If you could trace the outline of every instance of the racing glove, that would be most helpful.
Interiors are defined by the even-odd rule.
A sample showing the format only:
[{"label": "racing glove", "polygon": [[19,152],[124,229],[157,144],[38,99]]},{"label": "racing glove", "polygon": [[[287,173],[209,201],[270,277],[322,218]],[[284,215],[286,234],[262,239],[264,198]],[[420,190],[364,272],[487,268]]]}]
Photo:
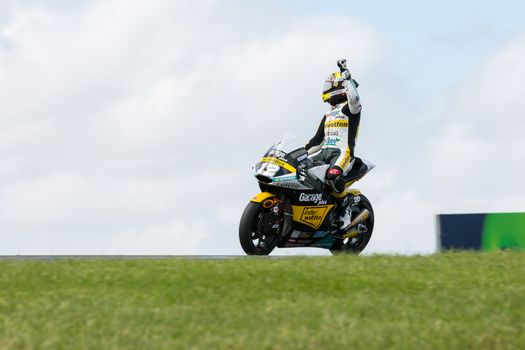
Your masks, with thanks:
[{"label": "racing glove", "polygon": [[337,64],[340,70],[342,78],[346,80],[351,80],[356,88],[360,87],[359,86],[358,82],[354,79],[352,77],[347,67],[347,61],[344,59],[342,59],[337,61]]},{"label": "racing glove", "polygon": [[345,182],[342,175],[343,174],[342,169],[338,166],[333,166],[328,169],[326,176],[326,183],[336,192],[341,192],[344,190],[345,186]]},{"label": "racing glove", "polygon": [[326,179],[329,180],[333,181],[334,180],[342,174],[342,169],[338,166],[332,166],[327,170]]}]

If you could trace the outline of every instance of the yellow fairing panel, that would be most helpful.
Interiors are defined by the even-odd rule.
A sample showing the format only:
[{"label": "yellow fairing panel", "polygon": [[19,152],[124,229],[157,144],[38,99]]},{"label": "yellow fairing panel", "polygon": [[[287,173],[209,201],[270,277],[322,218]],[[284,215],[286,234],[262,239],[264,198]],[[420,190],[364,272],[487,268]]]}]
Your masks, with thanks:
[{"label": "yellow fairing panel", "polygon": [[[343,192],[339,193],[337,193],[333,192],[332,195],[337,198],[341,198],[346,196],[349,195],[360,195],[361,193],[359,190],[355,189],[351,189],[347,187]],[[349,186],[356,181],[354,181],[349,184],[346,185]]]},{"label": "yellow fairing panel", "polygon": [[251,202],[260,203],[267,199],[275,196],[274,194],[267,192],[263,192],[261,193],[260,193],[250,199]]},{"label": "yellow fairing panel", "polygon": [[323,222],[330,209],[334,207],[334,205],[324,205],[320,206],[292,206],[293,220],[311,227],[315,229],[319,228]]}]

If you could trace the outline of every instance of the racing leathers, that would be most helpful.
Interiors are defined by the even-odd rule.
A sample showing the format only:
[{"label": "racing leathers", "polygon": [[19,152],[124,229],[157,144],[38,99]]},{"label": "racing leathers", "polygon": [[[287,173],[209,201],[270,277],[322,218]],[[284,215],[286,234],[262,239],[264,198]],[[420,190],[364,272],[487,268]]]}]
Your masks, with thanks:
[{"label": "racing leathers", "polygon": [[315,136],[307,143],[305,147],[313,160],[318,160],[331,165],[326,177],[326,182],[331,184],[334,192],[341,192],[345,189],[348,179],[347,175],[349,174],[352,167],[359,159],[354,159],[354,152],[362,108],[354,79],[349,79],[344,82],[348,84],[346,93],[347,100],[333,106],[323,117]]}]

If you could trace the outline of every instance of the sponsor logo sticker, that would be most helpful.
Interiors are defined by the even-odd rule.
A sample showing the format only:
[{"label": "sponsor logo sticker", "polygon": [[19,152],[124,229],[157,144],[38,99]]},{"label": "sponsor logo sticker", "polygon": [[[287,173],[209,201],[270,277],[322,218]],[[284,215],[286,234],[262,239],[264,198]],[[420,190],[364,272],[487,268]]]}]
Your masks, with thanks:
[{"label": "sponsor logo sticker", "polygon": [[324,143],[325,145],[334,146],[340,141],[341,141],[341,138],[338,137],[334,138],[330,137],[326,139]]},{"label": "sponsor logo sticker", "polygon": [[328,212],[334,205],[324,205],[322,206],[292,206],[293,220],[299,222],[316,229],[320,227],[326,216]]},{"label": "sponsor logo sticker", "polygon": [[292,166],[286,162],[274,157],[264,157],[258,162],[263,163],[268,163],[275,164],[291,172],[296,172],[296,169]]},{"label": "sponsor logo sticker", "polygon": [[329,121],[325,122],[325,127],[332,128],[339,128],[348,127],[349,125],[348,121],[334,120],[333,121]]},{"label": "sponsor logo sticker", "polygon": [[307,158],[308,156],[308,155],[306,152],[305,154],[297,158],[297,162],[298,160],[299,162]]},{"label": "sponsor logo sticker", "polygon": [[280,150],[274,149],[273,149],[269,152],[269,156],[271,157],[275,157],[280,159],[284,159],[286,157],[286,153]]},{"label": "sponsor logo sticker", "polygon": [[272,178],[272,182],[283,182],[294,181],[297,179],[296,174],[295,172],[294,174],[286,175]]},{"label": "sponsor logo sticker", "polygon": [[326,200],[323,200],[322,194],[315,193],[313,194],[301,193],[299,197],[299,201],[304,202],[313,202],[319,205],[320,204],[326,204]]},{"label": "sponsor logo sticker", "polygon": [[291,189],[304,189],[305,187],[298,182],[280,182],[274,185],[284,188]]}]

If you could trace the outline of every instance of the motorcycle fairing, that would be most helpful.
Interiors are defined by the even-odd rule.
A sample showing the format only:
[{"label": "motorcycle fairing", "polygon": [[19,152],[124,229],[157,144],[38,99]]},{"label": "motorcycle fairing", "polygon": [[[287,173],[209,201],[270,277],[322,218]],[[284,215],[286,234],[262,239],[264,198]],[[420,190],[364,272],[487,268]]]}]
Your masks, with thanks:
[{"label": "motorcycle fairing", "polygon": [[308,170],[308,174],[316,179],[317,179],[322,183],[324,183],[325,177],[327,171],[330,166],[330,164],[325,164],[313,167]]},{"label": "motorcycle fairing", "polygon": [[295,190],[307,190],[311,189],[309,188],[300,182],[299,181],[297,177],[297,173],[291,173],[293,174],[277,176],[272,178],[270,183],[268,183],[269,185],[288,189]]},{"label": "motorcycle fairing", "polygon": [[330,217],[335,206],[331,200],[323,195],[315,191],[290,191],[283,207],[289,214],[285,220],[287,229],[283,231],[283,236],[279,242],[278,247],[331,247],[329,240],[333,243],[333,239],[326,239],[329,234]]},{"label": "motorcycle fairing", "polygon": [[327,233],[326,232],[326,236],[319,240],[309,245],[310,247],[314,247],[327,249],[331,249],[335,241],[335,238]]},{"label": "motorcycle fairing", "polygon": [[[347,181],[345,185],[345,190],[341,193],[335,195],[335,197],[340,198],[344,197],[347,194],[354,194],[350,188],[353,184],[363,178],[366,174],[372,170],[375,166],[374,164],[366,160],[361,158],[360,161],[361,165],[357,168],[355,164],[345,172],[345,177],[351,177]],[[352,176],[349,174],[353,172],[357,172]],[[351,162],[355,163],[356,159]]]},{"label": "motorcycle fairing", "polygon": [[267,199],[272,197],[276,197],[275,195],[269,192],[262,192],[254,196],[250,199],[251,202],[260,203]]},{"label": "motorcycle fairing", "polygon": [[263,163],[275,164],[285,169],[290,173],[294,173],[297,171],[296,168],[291,165],[285,161],[274,157],[264,157],[258,162]]},{"label": "motorcycle fairing", "polygon": [[301,162],[305,160],[308,156],[307,152],[304,148],[294,150],[287,152],[283,149],[284,145],[282,142],[278,142],[268,150],[253,168],[255,177],[261,182],[273,186],[291,189],[309,189],[299,181],[297,174],[297,168]]},{"label": "motorcycle fairing", "polygon": [[342,198],[348,195],[352,195],[354,196],[359,195],[361,194],[360,190],[347,187],[346,187],[344,191],[340,193],[335,193],[337,192],[332,193],[333,196],[337,198]]},{"label": "motorcycle fairing", "polygon": [[330,249],[335,241],[335,238],[331,236],[329,231],[322,231],[324,230],[310,232],[295,229],[291,233],[287,239],[282,241],[279,247],[317,247],[321,248]]},{"label": "motorcycle fairing", "polygon": [[329,205],[307,206],[300,206],[292,205],[292,217],[294,221],[305,225],[310,227],[314,229],[318,229],[324,222],[327,215],[334,206],[333,203]]}]

